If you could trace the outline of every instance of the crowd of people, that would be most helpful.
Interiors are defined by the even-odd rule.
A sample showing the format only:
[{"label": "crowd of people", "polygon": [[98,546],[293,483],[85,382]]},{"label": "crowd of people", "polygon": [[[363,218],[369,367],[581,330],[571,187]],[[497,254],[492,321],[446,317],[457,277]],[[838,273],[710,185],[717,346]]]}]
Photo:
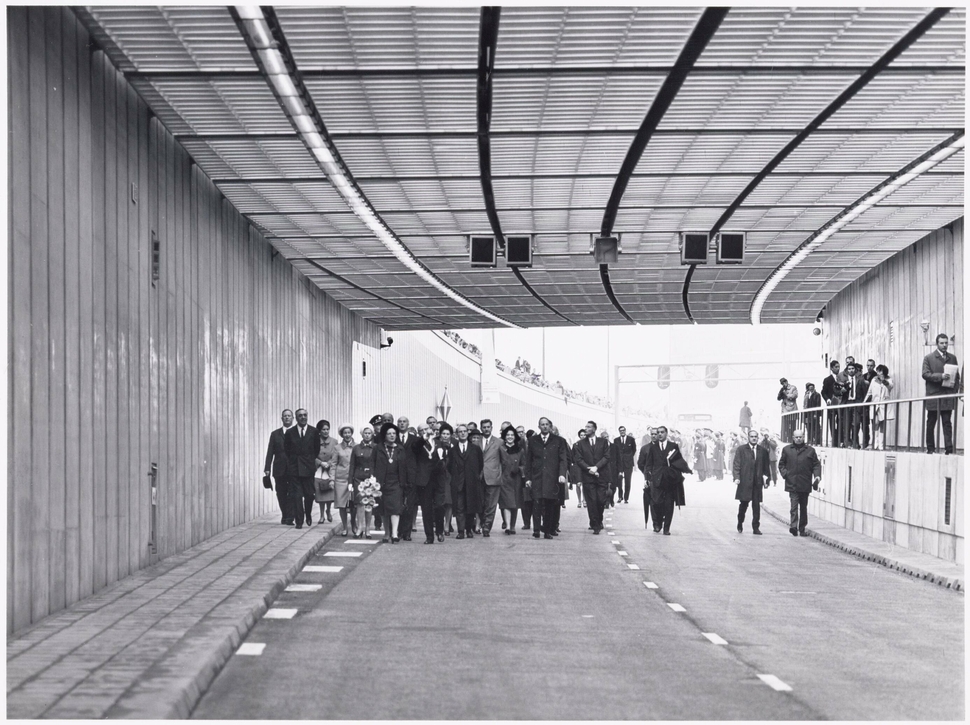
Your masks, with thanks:
[{"label": "crowd of people", "polygon": [[[785,378],[781,378],[777,398],[781,404],[781,440],[788,443],[796,426],[804,427],[808,442],[814,446],[822,443],[822,417],[825,412],[829,444],[836,447],[877,450],[885,449],[887,422],[895,418],[896,408],[891,402],[895,384],[886,365],[869,358],[863,365],[848,355],[843,364],[834,359],[829,363],[830,373],[822,382],[821,390],[817,391],[814,383],[806,383],[799,416],[799,390]],[[949,396],[961,391],[961,377],[956,356],[948,351],[949,337],[941,332],[935,339],[936,350],[924,356],[921,373],[925,386],[925,440],[927,453],[937,453],[936,436],[937,422],[941,423],[944,441],[943,453],[953,453],[952,411],[957,407],[955,399]],[[750,426],[750,412],[746,402],[741,411],[741,427]]]},{"label": "crowd of people", "polygon": [[[264,483],[274,484],[284,524],[300,529],[313,523],[315,503],[319,508],[317,523],[332,522],[335,507],[340,517],[340,535],[369,538],[374,530],[383,530],[384,542],[411,541],[420,508],[426,544],[441,543],[453,534],[456,540],[490,536],[499,511],[504,535],[515,535],[521,513],[521,531],[531,531],[533,538],[551,540],[560,535],[559,519],[572,491],[578,507],[587,509],[590,532],[601,533],[605,508],[629,503],[634,462],[644,477],[645,525],[668,536],[675,506],[685,505],[684,476],[697,470],[702,481],[708,474],[721,479],[727,466],[740,490],[744,444],[725,445],[722,434],[703,429],[685,438],[661,425],[651,429],[640,447],[623,426],[614,440],[592,420],[577,432],[575,442],[570,444],[547,417],[539,418],[537,431],[504,420],[497,430],[490,419],[453,425],[431,416],[414,428],[407,417],[396,418],[390,413],[374,416],[355,441],[353,425],[341,425],[332,438],[330,421],[321,420],[311,427],[306,409],[282,411],[282,427],[271,433],[264,468]],[[764,477],[764,486],[776,479],[779,464],[769,437],[759,442],[757,430],[748,436],[758,449],[756,472]],[[752,507],[757,534],[759,509]],[[681,445],[688,445],[687,458],[681,451]],[[760,502],[760,485],[755,503]]]}]

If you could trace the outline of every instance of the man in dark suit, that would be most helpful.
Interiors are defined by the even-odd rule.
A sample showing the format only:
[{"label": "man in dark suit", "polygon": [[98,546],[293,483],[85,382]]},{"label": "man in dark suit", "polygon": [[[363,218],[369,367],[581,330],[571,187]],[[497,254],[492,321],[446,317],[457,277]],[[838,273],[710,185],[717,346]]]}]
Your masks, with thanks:
[{"label": "man in dark suit", "polygon": [[[809,443],[813,445],[819,445],[821,440],[821,410],[804,413],[804,423]],[[803,401],[803,410],[808,410],[812,408],[821,408],[822,396],[817,392],[813,383],[807,383],[805,395]]]},{"label": "man in dark suit", "polygon": [[[399,524],[400,537],[402,541],[411,541],[411,534],[414,528],[418,503],[417,493],[409,480],[409,485],[403,489],[402,512]],[[401,432],[398,441],[404,453],[408,458],[409,466],[413,466],[417,455],[425,442],[422,438],[411,430],[409,419],[403,416],[398,418],[397,425]]]},{"label": "man in dark suit", "polygon": [[[413,439],[411,454],[413,458],[414,482],[413,497],[420,506],[426,538],[425,544],[433,544],[436,532],[435,527],[436,516],[435,511],[434,496],[435,492],[432,477],[437,466],[444,456],[440,443],[435,441],[431,427],[426,423],[418,426],[418,435],[409,437]],[[439,535],[443,535],[443,526],[439,526]]]},{"label": "man in dark suit", "polygon": [[823,380],[821,396],[828,407],[827,414],[827,422],[831,447],[841,447],[844,442],[844,432],[842,428],[842,417],[838,408],[842,403],[845,392],[845,388],[839,378],[840,364],[837,360],[832,360],[829,365],[831,373]]},{"label": "man in dark suit", "polygon": [[[859,406],[848,408],[846,419],[848,427],[846,443],[853,448],[865,447],[867,443],[868,425],[862,422],[868,419],[868,410],[864,407]],[[847,388],[844,403],[849,404],[863,403],[868,395],[868,386],[860,370],[853,362],[846,366]]]},{"label": "man in dark suit", "polygon": [[320,452],[321,442],[318,431],[313,427],[307,425],[308,415],[306,409],[301,408],[296,411],[296,425],[287,430],[284,436],[284,447],[288,465],[288,474],[291,485],[291,499],[296,527],[301,530],[304,520],[309,527],[312,523],[311,515],[315,498],[314,477],[316,470],[316,460]]},{"label": "man in dark suit", "polygon": [[592,532],[598,535],[603,527],[603,515],[609,495],[609,484],[602,471],[609,465],[608,454],[608,442],[596,434],[597,424],[590,420],[585,426],[585,436],[578,444],[576,448],[578,456],[577,464],[584,496],[587,502],[587,511]]},{"label": "man in dark suit", "polygon": [[552,434],[552,422],[544,417],[539,419],[539,433],[528,439],[525,458],[525,486],[530,490],[533,503],[532,519],[533,523],[533,538],[540,538],[544,533],[544,539],[553,540],[555,529],[554,510],[559,504],[559,486],[565,484],[568,469],[567,458],[567,444],[564,438]]},{"label": "man in dark suit", "polygon": [[484,462],[481,448],[470,441],[468,426],[460,423],[456,429],[457,441],[450,452],[450,467],[453,507],[458,529],[457,539],[473,538],[474,516],[482,511],[483,479]]},{"label": "man in dark suit", "polygon": [[[927,397],[953,394],[960,392],[961,383],[959,371],[953,375],[947,372],[945,365],[958,366],[956,355],[948,352],[949,337],[941,332],[936,338],[937,349],[923,358],[921,375],[925,382],[925,393]],[[954,449],[951,417],[956,405],[954,397],[936,400],[927,400],[924,405],[926,412],[926,438],[927,452],[933,454],[936,450],[936,441],[935,436],[937,420],[942,420],[945,454],[952,454]]]},{"label": "man in dark suit", "polygon": [[[617,457],[618,471],[623,477],[622,499],[623,503],[628,503],[630,491],[632,472],[637,449],[636,442],[632,435],[628,435],[625,427],[620,426],[618,430],[619,435],[614,441],[614,447]],[[618,483],[616,490],[620,491]],[[616,500],[620,500],[619,494]]]},{"label": "man in dark suit", "polygon": [[669,535],[674,506],[685,504],[683,484],[683,473],[692,473],[676,443],[667,440],[668,432],[666,426],[658,426],[658,442],[650,446],[645,459],[645,469],[651,482],[650,488],[653,505],[654,531],[658,534],[662,528],[665,535]]},{"label": "man in dark suit", "polygon": [[657,443],[658,437],[658,428],[651,427],[649,431],[649,436],[640,449],[640,453],[637,462],[637,467],[644,476],[643,500],[645,523],[645,528],[649,528],[650,513],[652,504],[650,486],[651,482],[647,474],[646,465],[646,458],[651,447]]},{"label": "man in dark suit", "polygon": [[284,437],[287,430],[294,425],[294,413],[288,409],[284,409],[281,415],[282,427],[273,431],[270,436],[269,443],[264,465],[264,476],[272,475],[275,482],[276,493],[282,516],[281,523],[285,525],[294,525],[294,518],[290,498],[290,486],[288,480],[288,469]]},{"label": "man in dark suit", "polygon": [[762,489],[767,488],[770,477],[770,470],[768,452],[759,443],[758,431],[750,430],[748,436],[748,443],[739,447],[735,453],[733,465],[733,478],[736,485],[736,498],[739,502],[737,530],[742,534],[744,518],[750,502],[752,510],[752,530],[755,535],[760,535],[760,505],[763,498]]}]

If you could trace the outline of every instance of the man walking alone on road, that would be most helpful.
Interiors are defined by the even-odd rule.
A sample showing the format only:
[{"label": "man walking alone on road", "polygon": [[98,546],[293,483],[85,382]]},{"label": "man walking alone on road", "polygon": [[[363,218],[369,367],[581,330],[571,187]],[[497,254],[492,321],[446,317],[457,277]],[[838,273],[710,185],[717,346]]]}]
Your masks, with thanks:
[{"label": "man walking alone on road", "polygon": [[752,511],[752,530],[754,535],[760,535],[760,505],[763,497],[762,489],[767,488],[770,475],[768,452],[758,444],[758,431],[750,430],[748,434],[748,444],[740,446],[735,454],[733,464],[733,478],[736,485],[736,498],[739,502],[737,530],[742,534],[745,515],[750,502]]},{"label": "man walking alone on road", "polygon": [[810,493],[813,489],[817,491],[820,480],[821,466],[814,448],[805,443],[805,429],[799,429],[793,432],[793,443],[784,448],[779,463],[779,470],[785,481],[785,490],[789,493],[791,502],[789,531],[794,536],[807,536],[805,529],[808,521],[807,504]]}]

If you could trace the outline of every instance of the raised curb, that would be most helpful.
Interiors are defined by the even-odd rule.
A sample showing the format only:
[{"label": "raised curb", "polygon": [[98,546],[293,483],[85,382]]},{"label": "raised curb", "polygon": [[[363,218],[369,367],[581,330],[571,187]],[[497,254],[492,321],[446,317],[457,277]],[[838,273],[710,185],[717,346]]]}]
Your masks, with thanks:
[{"label": "raised curb", "polygon": [[[221,625],[228,630],[210,651],[209,655],[200,661],[194,674],[189,675],[184,687],[175,696],[175,701],[159,702],[157,692],[154,708],[145,712],[127,708],[122,716],[126,718],[167,719],[188,719],[205,692],[248,634],[272,603],[302,570],[308,560],[332,539],[340,525],[335,523],[280,577],[276,580],[265,594],[252,603],[242,616],[236,619],[235,623]],[[124,707],[121,699],[114,707]],[[107,718],[117,716],[109,711]]]},{"label": "raised curb", "polygon": [[[843,542],[806,527],[806,533],[823,543],[855,556],[920,579],[931,582],[945,588],[964,593],[964,583],[962,578],[935,573],[919,567],[903,563],[896,559],[869,551],[857,546]],[[789,522],[788,516],[782,516],[774,512],[762,503],[761,510],[787,526]]]}]

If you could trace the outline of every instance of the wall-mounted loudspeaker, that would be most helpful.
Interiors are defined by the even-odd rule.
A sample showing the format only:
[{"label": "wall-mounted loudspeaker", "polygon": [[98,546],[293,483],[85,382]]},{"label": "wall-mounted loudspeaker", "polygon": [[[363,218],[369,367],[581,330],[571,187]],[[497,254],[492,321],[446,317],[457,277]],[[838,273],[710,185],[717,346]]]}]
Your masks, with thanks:
[{"label": "wall-mounted loudspeaker", "polygon": [[507,266],[524,267],[532,267],[532,236],[506,236],[506,249],[505,253]]},{"label": "wall-mounted loudspeaker", "polygon": [[707,264],[708,260],[709,234],[706,232],[682,232],[680,246],[682,264]]},{"label": "wall-mounted loudspeaker", "polygon": [[497,261],[496,241],[494,237],[490,236],[471,236],[469,246],[469,258],[471,267],[496,267]]},{"label": "wall-mounted loudspeaker", "polygon": [[717,263],[722,264],[741,264],[744,259],[744,251],[746,238],[744,232],[722,232],[718,235],[717,254]]},{"label": "wall-mounted loudspeaker", "polygon": [[616,237],[599,237],[595,239],[593,251],[595,259],[598,264],[612,264],[617,263],[619,250],[619,239]]}]

